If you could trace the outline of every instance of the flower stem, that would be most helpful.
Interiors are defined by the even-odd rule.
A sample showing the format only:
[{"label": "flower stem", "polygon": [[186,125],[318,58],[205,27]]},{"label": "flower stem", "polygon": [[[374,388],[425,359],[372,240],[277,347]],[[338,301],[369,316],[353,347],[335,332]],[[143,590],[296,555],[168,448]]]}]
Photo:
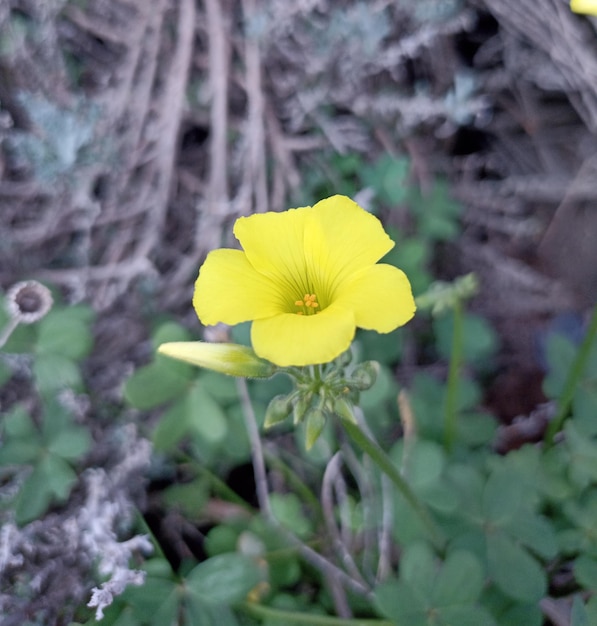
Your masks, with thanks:
[{"label": "flower stem", "polygon": [[269,622],[277,621],[281,624],[289,624],[320,626],[392,626],[391,622],[385,620],[375,619],[361,619],[357,618],[347,619],[324,615],[320,615],[311,613],[297,612],[278,609],[255,603],[245,603],[238,607],[248,614],[258,619],[266,620]]},{"label": "flower stem", "polygon": [[250,398],[246,381],[244,378],[237,378],[237,388],[241,402],[245,424],[250,443],[253,467],[255,479],[257,496],[259,507],[268,520],[273,517],[270,503],[267,476],[259,428],[252,403]]},{"label": "flower stem", "polygon": [[402,476],[389,457],[377,443],[366,435],[357,424],[354,424],[346,420],[340,420],[343,428],[356,445],[371,458],[385,475],[387,475],[394,485],[413,508],[425,525],[433,541],[437,547],[443,546],[444,541],[440,533],[426,507],[419,499]]},{"label": "flower stem", "polygon": [[458,398],[460,369],[462,360],[463,336],[463,309],[460,301],[456,300],[453,306],[453,330],[451,351],[448,374],[445,404],[444,445],[447,452],[451,452],[455,442],[457,433],[458,417]]},{"label": "flower stem", "polygon": [[556,415],[549,425],[546,435],[545,442],[547,446],[551,446],[557,433],[561,430],[564,422],[569,412],[574,396],[593,346],[597,335],[597,305],[594,310],[585,336],[579,348],[574,361],[570,368],[563,388],[558,399]]},{"label": "flower stem", "polygon": [[4,346],[10,337],[13,332],[18,326],[20,321],[18,317],[14,316],[9,319],[9,320],[5,326],[0,333],[0,350]]}]

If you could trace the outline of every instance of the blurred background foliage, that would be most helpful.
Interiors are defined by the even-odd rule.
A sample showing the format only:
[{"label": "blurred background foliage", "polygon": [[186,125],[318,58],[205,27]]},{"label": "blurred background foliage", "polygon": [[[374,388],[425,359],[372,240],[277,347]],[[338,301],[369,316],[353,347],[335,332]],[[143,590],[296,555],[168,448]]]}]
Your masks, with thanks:
[{"label": "blurred background foliage", "polygon": [[[130,584],[105,613],[106,625],[325,623],[325,614],[382,624],[584,625],[597,623],[597,549],[593,535],[597,517],[597,354],[584,340],[597,286],[597,188],[597,42],[595,20],[572,14],[564,0],[378,0],[154,0],[6,0],[0,4],[0,289],[32,277],[52,287],[56,304],[42,321],[15,329],[0,353],[0,617],[1,625],[94,624],[89,593],[128,563],[147,572],[145,585]],[[441,525],[447,543],[438,554],[402,495],[388,494],[378,473],[328,425],[316,446],[305,452],[303,434],[283,425],[264,438],[273,514],[294,539],[274,533],[257,513],[245,414],[251,409],[261,425],[270,398],[290,391],[286,379],[248,382],[251,407],[237,381],[155,356],[159,343],[204,337],[191,306],[192,284],[208,250],[234,243],[230,225],[241,215],[310,204],[335,192],[349,195],[381,219],[397,245],[384,259],[407,272],[416,296],[437,295],[438,283],[474,271],[480,285],[475,297],[437,314],[424,305],[411,325],[387,336],[361,331],[354,345],[355,358],[380,361],[378,381],[360,400],[371,429]],[[338,590],[329,574],[305,557],[304,546],[321,553],[349,573],[368,593]],[[344,453],[330,509],[323,506],[324,477],[336,452]],[[206,331],[206,339],[248,343],[248,327]],[[559,416],[571,416],[554,445],[534,446]],[[128,541],[139,533],[151,535],[154,554],[146,559]],[[454,445],[445,444],[448,415],[456,416]],[[345,552],[329,552],[335,524]],[[377,524],[385,512],[386,538],[379,538]],[[0,330],[11,325],[2,301]],[[580,355],[585,365],[572,380]]]}]

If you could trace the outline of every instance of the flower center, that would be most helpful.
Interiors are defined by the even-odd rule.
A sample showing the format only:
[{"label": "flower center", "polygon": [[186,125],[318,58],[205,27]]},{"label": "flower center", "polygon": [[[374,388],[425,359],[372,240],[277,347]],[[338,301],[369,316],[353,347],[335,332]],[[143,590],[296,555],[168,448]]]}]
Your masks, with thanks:
[{"label": "flower center", "polygon": [[295,301],[294,305],[300,309],[295,313],[298,315],[311,315],[317,313],[317,309],[319,305],[316,294],[311,294],[305,293],[302,299]]}]

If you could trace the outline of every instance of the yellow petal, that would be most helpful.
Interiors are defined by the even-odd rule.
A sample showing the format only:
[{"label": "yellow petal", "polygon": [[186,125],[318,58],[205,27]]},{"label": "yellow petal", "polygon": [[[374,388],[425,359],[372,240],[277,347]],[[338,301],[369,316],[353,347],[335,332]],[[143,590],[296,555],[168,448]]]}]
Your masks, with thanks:
[{"label": "yellow petal", "polygon": [[232,325],[251,320],[273,316],[284,310],[285,298],[281,296],[279,286],[253,268],[242,251],[227,249],[219,249],[209,253],[196,280],[193,304],[201,322],[207,325],[213,325],[221,322]]},{"label": "yellow petal", "polygon": [[[304,248],[306,218],[310,207],[287,210],[282,213],[269,212],[239,218],[234,225],[234,233],[241,244],[250,263],[257,271],[279,283],[288,295],[290,305],[307,293],[311,293],[312,289],[307,277]],[[287,313],[293,309],[288,308]]]},{"label": "yellow petal", "polygon": [[338,288],[335,301],[339,306],[354,311],[356,325],[361,328],[374,330],[381,333],[389,332],[409,321],[414,315],[416,308],[413,297],[410,284],[406,276],[401,270],[386,264],[377,264],[359,272],[353,278],[346,281]]},{"label": "yellow petal", "polygon": [[[306,254],[311,275],[318,277],[315,281],[315,288],[321,301],[325,303],[333,301],[334,292],[338,285],[354,273],[375,263],[393,247],[394,243],[385,232],[380,221],[346,196],[336,195],[316,203],[309,215],[308,236],[305,241]],[[325,293],[326,284],[329,292]]]},{"label": "yellow petal", "polygon": [[593,15],[597,15],[597,0],[571,0],[570,6],[572,11],[577,13],[581,13]]},{"label": "yellow petal", "polygon": [[198,341],[194,342],[171,342],[160,345],[158,352],[175,359],[232,376],[259,378],[266,378],[272,376],[276,369],[274,365],[258,357],[252,349],[246,346],[228,343],[210,343]]},{"label": "yellow petal", "polygon": [[280,366],[300,366],[330,362],[350,347],[356,329],[353,313],[334,304],[324,310],[314,315],[285,314],[252,322],[251,340],[254,350],[259,356]]}]

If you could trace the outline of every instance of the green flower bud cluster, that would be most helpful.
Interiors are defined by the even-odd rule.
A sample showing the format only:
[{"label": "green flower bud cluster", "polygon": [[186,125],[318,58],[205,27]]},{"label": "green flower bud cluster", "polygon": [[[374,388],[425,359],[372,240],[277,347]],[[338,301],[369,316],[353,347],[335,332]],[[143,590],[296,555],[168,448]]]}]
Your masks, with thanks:
[{"label": "green flower bud cluster", "polygon": [[355,423],[354,407],[358,402],[360,392],[369,389],[375,382],[379,369],[379,363],[372,361],[351,365],[352,353],[348,351],[341,355],[333,362],[325,365],[300,368],[289,368],[285,370],[293,379],[294,387],[290,393],[276,396],[271,400],[266,411],[264,426],[267,429],[287,419],[292,415],[294,425],[305,423],[306,448],[310,449],[320,436],[328,420],[334,416],[345,421]]},{"label": "green flower bud cluster", "polygon": [[451,282],[437,281],[432,284],[427,291],[416,298],[416,305],[419,310],[430,310],[433,316],[437,316],[452,309],[458,304],[471,298],[478,292],[479,285],[478,280],[475,274],[471,273],[460,277]]}]

